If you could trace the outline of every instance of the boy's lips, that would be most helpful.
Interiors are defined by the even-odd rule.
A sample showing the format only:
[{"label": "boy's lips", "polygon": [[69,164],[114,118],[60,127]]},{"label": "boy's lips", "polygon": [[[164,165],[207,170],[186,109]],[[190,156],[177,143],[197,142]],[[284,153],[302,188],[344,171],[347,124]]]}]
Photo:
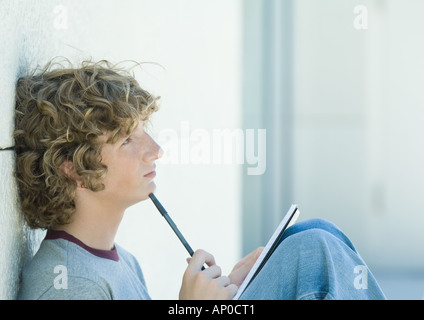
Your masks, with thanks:
[{"label": "boy's lips", "polygon": [[144,176],[144,177],[151,178],[156,176],[156,171],[153,171],[149,173],[145,175]]},{"label": "boy's lips", "polygon": [[156,168],[155,166],[153,169],[153,170],[148,173],[143,176],[145,177],[149,177],[147,178],[155,177],[156,175],[155,167]]}]

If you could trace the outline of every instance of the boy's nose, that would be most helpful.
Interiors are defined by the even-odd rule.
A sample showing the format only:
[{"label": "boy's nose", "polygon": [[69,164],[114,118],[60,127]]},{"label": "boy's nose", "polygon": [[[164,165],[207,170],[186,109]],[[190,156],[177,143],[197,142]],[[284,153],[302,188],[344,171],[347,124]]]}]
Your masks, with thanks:
[{"label": "boy's nose", "polygon": [[161,158],[163,156],[164,152],[164,151],[158,144],[159,149],[157,155],[157,159]]},{"label": "boy's nose", "polygon": [[148,135],[149,141],[149,147],[148,151],[145,155],[145,160],[148,161],[153,161],[158,159],[162,157],[164,153],[163,149],[149,136]]}]

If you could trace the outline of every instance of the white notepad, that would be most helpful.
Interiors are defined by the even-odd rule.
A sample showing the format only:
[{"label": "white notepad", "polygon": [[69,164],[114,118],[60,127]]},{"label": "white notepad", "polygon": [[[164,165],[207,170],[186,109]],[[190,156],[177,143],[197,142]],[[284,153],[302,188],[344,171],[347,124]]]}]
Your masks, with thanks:
[{"label": "white notepad", "polygon": [[259,272],[265,264],[278,245],[278,243],[284,232],[288,227],[295,223],[300,213],[297,205],[293,204],[287,213],[284,217],[272,236],[265,247],[261,254],[249,272],[233,298],[233,300],[237,300],[251,282]]}]

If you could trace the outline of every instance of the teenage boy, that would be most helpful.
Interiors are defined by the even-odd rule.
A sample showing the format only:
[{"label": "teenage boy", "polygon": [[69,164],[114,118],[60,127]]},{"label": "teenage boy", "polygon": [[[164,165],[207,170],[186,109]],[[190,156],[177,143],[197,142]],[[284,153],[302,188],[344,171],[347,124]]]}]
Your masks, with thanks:
[{"label": "teenage boy", "polygon": [[[142,89],[135,79],[127,72],[105,61],[85,62],[78,68],[52,68],[53,64],[49,64],[42,70],[19,79],[17,84],[15,129],[14,134],[17,164],[16,172],[22,208],[27,224],[32,228],[47,229],[46,236],[35,256],[23,269],[18,299],[150,299],[141,269],[135,258],[116,243],[114,239],[125,210],[130,206],[146,199],[155,189],[155,161],[161,157],[163,151],[144,129],[151,114],[158,109],[157,98]],[[368,269],[366,290],[358,289],[354,282],[356,266],[365,264],[347,237],[331,223],[318,219],[296,224],[286,231],[285,237],[266,265],[241,297],[243,299],[379,299],[385,297]],[[210,253],[198,249],[189,260],[179,295],[180,299],[231,299],[261,252],[260,247],[239,262],[228,276],[224,276]],[[59,272],[66,272],[66,282],[57,283]],[[204,263],[209,267],[202,270]]]}]

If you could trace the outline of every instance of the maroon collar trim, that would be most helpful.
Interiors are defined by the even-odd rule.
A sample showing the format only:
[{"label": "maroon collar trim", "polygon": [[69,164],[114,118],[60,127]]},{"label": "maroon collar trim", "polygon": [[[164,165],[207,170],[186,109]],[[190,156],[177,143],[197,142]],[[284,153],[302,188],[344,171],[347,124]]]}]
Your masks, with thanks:
[{"label": "maroon collar trim", "polygon": [[45,238],[46,240],[63,239],[74,243],[87,251],[95,256],[115,261],[119,261],[119,256],[115,245],[112,250],[102,250],[93,248],[88,246],[78,239],[73,236],[62,230],[54,230],[48,229]]}]

